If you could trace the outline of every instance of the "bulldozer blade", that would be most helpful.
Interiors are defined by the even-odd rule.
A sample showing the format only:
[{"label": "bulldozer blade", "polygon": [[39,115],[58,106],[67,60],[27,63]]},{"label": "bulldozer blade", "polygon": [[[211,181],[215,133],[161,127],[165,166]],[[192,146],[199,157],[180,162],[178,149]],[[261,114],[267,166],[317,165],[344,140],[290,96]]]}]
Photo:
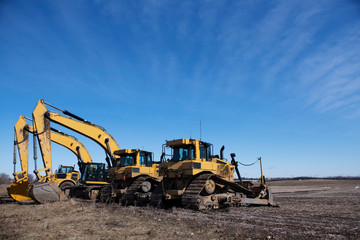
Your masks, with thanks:
[{"label": "bulldozer blade", "polygon": [[28,181],[24,181],[22,182],[15,182],[10,185],[7,189],[9,196],[16,201],[21,202],[32,201],[32,199],[29,194],[29,187],[30,183]]},{"label": "bulldozer blade", "polygon": [[67,198],[63,191],[59,188],[55,182],[51,181],[43,183],[44,182],[39,182],[33,183],[30,187],[29,194],[31,198],[35,201],[39,203],[54,202],[63,201],[67,199]]}]

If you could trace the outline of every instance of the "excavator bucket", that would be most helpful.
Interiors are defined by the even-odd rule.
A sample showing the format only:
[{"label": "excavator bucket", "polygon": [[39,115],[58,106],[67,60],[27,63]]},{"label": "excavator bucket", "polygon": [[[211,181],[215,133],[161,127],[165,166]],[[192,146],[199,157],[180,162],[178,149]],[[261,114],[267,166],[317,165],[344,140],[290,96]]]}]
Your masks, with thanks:
[{"label": "excavator bucket", "polygon": [[33,183],[30,187],[29,194],[31,198],[35,201],[39,203],[54,202],[63,201],[67,199],[67,198],[63,191],[59,188],[55,182],[51,181],[43,183],[44,182],[39,182]]},{"label": "excavator bucket", "polygon": [[32,199],[29,194],[29,185],[30,185],[28,181],[24,181],[20,183],[18,182],[16,182],[12,183],[7,189],[9,196],[16,201],[21,202],[32,201]]}]

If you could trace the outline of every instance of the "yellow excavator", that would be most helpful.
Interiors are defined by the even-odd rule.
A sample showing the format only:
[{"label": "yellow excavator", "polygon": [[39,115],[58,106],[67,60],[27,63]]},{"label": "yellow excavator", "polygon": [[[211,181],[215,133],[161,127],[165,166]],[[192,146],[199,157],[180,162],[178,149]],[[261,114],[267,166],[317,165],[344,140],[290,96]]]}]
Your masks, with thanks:
[{"label": "yellow excavator", "polygon": [[[8,187],[8,193],[15,201],[27,201],[32,200],[29,194],[28,169],[28,158],[29,132],[34,133],[34,129],[32,125],[28,125],[23,114],[21,115],[14,127],[15,132],[14,151],[14,167],[16,163],[16,147],[17,145],[20,158],[21,167],[22,171],[16,173],[14,168],[14,183]],[[51,141],[63,146],[72,151],[78,157],[79,161],[84,163],[91,162],[91,157],[87,150],[77,139],[53,129],[51,130]],[[52,175],[52,181],[56,183],[62,191],[70,187],[78,185],[79,176],[79,172],[75,171],[73,166],[65,166],[61,165],[55,174]],[[36,143],[34,138],[34,148],[35,160],[36,158]],[[56,191],[60,191],[57,188]]]},{"label": "yellow excavator", "polygon": [[[66,191],[66,195],[70,195],[70,197],[75,197],[89,199],[95,199],[97,195],[100,188],[105,185],[108,185],[107,181],[107,172],[108,172],[104,163],[97,163],[93,162],[91,157],[88,151],[85,147],[79,140],[72,136],[66,134],[60,131],[50,127],[51,131],[51,141],[63,146],[69,149],[77,156],[78,160],[78,165],[81,176],[80,180],[78,174],[75,182],[74,170],[74,166],[65,166],[61,165],[57,171],[56,171],[54,180],[59,186],[62,191]],[[71,178],[69,178],[69,174],[71,174]]]},{"label": "yellow excavator", "polygon": [[[14,171],[13,175],[14,177],[14,181],[7,189],[9,196],[13,198],[14,200],[22,202],[25,201],[31,201],[31,199],[28,192],[30,184],[28,180],[28,152],[29,132],[26,128],[28,126],[24,116],[22,114],[15,125],[14,132]],[[21,167],[22,171],[16,172],[16,150],[17,146],[19,154]]]},{"label": "yellow excavator", "polygon": [[[109,168],[109,181],[112,186],[103,187],[100,193],[99,199],[115,199],[119,200],[124,198],[129,205],[133,202],[130,196],[132,194],[126,194],[127,191],[133,193],[139,192],[144,196],[149,194],[155,187],[157,182],[157,165],[152,162],[152,154],[146,151],[126,149],[122,150],[114,138],[103,128],[65,110],[62,110],[47,103],[43,100],[39,100],[33,113],[33,119],[37,129],[40,146],[45,149],[51,149],[51,145],[49,140],[48,133],[50,129],[50,121],[72,130],[94,141],[104,149],[106,154],[106,158]],[[48,111],[45,105],[49,106],[63,113],[63,115],[56,112]],[[151,188],[146,192],[142,191],[144,185]],[[147,165],[140,161],[147,156]],[[51,155],[45,157],[51,162]],[[132,161],[129,160],[131,157]]]},{"label": "yellow excavator", "polygon": [[[235,154],[231,154],[232,162],[227,162],[223,155],[224,146],[221,148],[220,155],[213,155],[213,148],[212,144],[194,139],[178,139],[165,142],[163,146],[161,161],[159,168],[159,175],[164,177],[162,181],[151,197],[151,201],[153,205],[181,204],[184,207],[194,209],[221,208],[229,206],[258,205],[263,205],[270,206],[274,205],[271,193],[265,182],[265,178],[262,173],[262,163],[261,166],[261,182],[256,182],[242,181],[235,159]],[[238,180],[234,181],[234,169],[238,175]]]}]

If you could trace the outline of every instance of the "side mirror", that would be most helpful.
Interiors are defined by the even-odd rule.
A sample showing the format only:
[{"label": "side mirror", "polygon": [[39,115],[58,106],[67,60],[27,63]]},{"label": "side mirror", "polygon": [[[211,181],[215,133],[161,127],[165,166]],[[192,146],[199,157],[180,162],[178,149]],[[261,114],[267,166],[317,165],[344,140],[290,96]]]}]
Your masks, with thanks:
[{"label": "side mirror", "polygon": [[230,155],[232,158],[236,157],[236,154],[235,153],[231,153]]}]

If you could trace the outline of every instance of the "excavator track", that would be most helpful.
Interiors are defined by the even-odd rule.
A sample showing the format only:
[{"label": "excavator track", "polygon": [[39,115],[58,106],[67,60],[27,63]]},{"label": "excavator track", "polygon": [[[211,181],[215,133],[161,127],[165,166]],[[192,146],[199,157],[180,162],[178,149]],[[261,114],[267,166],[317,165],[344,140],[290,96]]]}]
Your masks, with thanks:
[{"label": "excavator track", "polygon": [[83,185],[85,186],[76,186],[71,188],[69,196],[71,198],[75,197],[73,198],[89,199],[94,200],[98,198],[99,190],[100,192],[100,187],[98,186],[87,186]]},{"label": "excavator track", "polygon": [[59,188],[55,182],[51,181],[43,183],[44,182],[38,182],[31,184],[29,192],[30,197],[35,201],[39,203],[55,202],[67,200],[67,198],[63,191]]},{"label": "excavator track", "polygon": [[142,183],[149,177],[146,176],[140,176],[128,187],[125,193],[122,198],[122,201],[124,205],[134,205],[136,200],[136,198],[135,194],[139,189],[140,188]]},{"label": "excavator track", "polygon": [[183,206],[184,207],[194,209],[200,209],[200,204],[198,200],[198,198],[205,185],[206,181],[214,174],[203,174],[198,176],[188,185],[188,186],[182,196],[181,202]]}]

